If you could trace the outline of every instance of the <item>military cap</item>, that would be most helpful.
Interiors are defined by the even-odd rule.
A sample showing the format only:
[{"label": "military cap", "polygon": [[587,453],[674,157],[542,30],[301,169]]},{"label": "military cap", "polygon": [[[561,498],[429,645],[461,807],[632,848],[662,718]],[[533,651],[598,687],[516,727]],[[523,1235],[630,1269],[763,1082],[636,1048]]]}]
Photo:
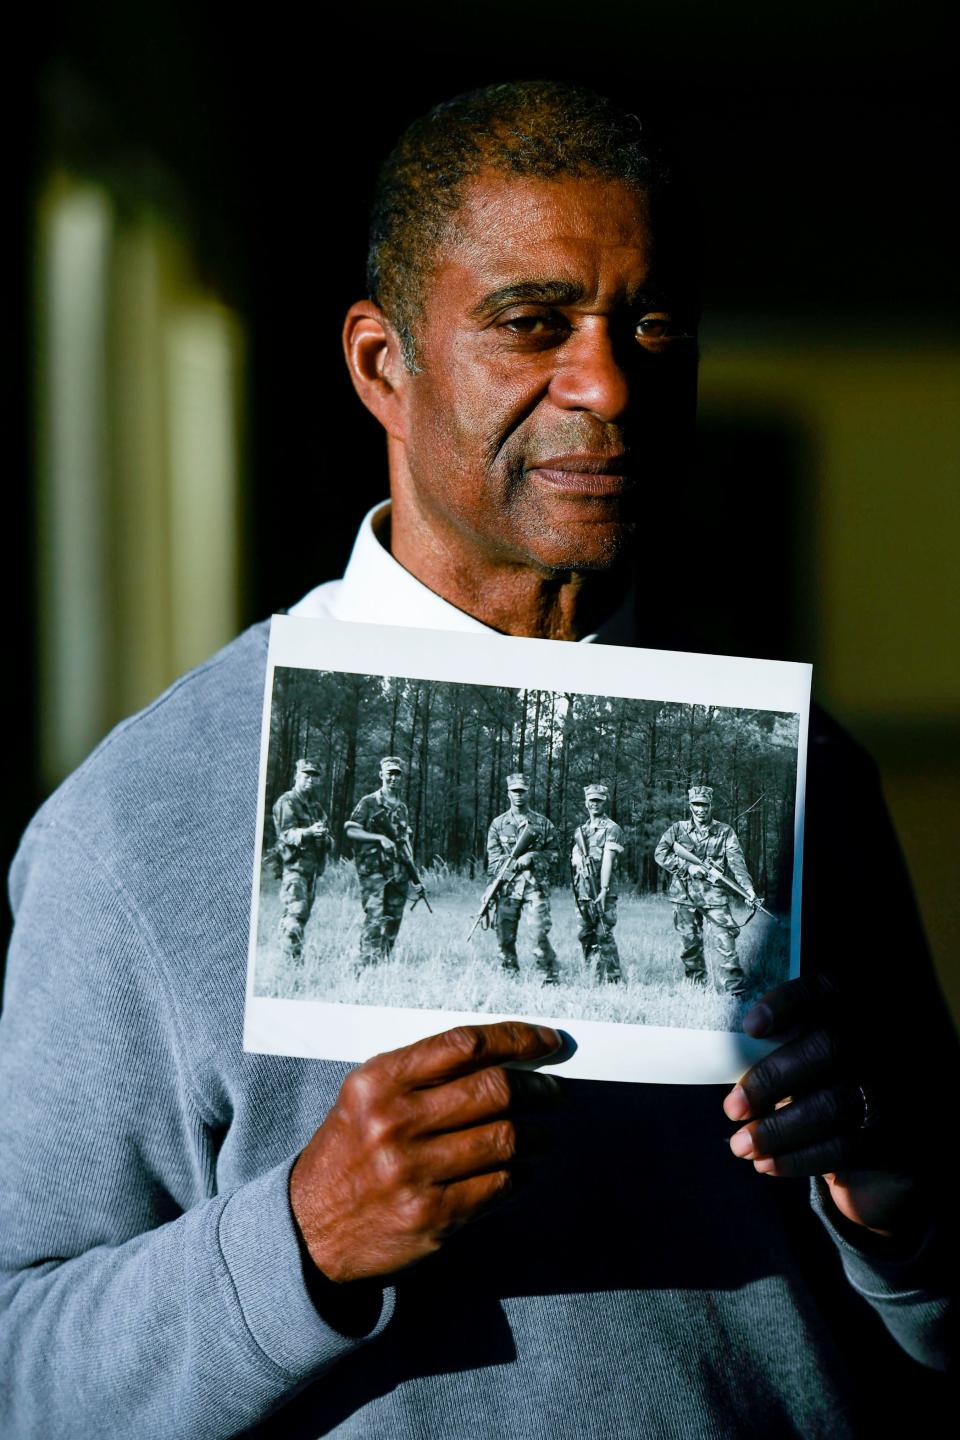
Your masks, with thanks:
[{"label": "military cap", "polygon": [[713,787],[706,785],[693,785],[688,791],[688,798],[690,802],[697,800],[711,802],[713,797]]},{"label": "military cap", "polygon": [[515,772],[508,775],[506,781],[508,790],[513,789],[522,789],[526,790],[529,788],[527,780],[523,773],[519,772]]},{"label": "military cap", "polygon": [[308,758],[299,758],[296,762],[296,771],[297,775],[304,774],[318,776],[322,773],[318,765]]},{"label": "military cap", "polygon": [[584,786],[584,793],[585,799],[598,798],[605,800],[609,798],[609,791],[606,784],[599,782],[594,782]]},{"label": "military cap", "polygon": [[381,759],[380,766],[381,772],[393,771],[398,772],[402,772],[404,767],[401,759],[396,756],[386,756]]}]

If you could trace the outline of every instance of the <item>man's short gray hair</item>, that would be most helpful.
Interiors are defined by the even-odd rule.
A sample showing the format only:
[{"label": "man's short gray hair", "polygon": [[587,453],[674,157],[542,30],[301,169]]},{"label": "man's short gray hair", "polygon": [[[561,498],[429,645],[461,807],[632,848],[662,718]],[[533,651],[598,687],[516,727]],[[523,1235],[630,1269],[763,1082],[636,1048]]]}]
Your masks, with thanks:
[{"label": "man's short gray hair", "polygon": [[463,200],[466,185],[483,170],[531,178],[594,177],[625,182],[647,193],[658,215],[663,208],[656,203],[680,193],[662,153],[639,118],[589,89],[543,80],[498,84],[460,95],[439,105],[409,126],[381,168],[372,206],[367,269],[368,295],[382,308],[400,340],[408,369],[417,370],[416,323],[422,312],[421,298],[438,251]]}]

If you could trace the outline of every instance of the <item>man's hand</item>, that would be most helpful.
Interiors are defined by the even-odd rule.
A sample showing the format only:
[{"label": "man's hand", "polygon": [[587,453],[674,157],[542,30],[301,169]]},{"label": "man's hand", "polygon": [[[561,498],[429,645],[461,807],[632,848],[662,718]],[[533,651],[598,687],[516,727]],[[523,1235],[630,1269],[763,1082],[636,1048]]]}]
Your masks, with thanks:
[{"label": "man's hand", "polygon": [[705,866],[698,864],[692,864],[686,861],[687,871],[692,878],[700,879],[704,879],[708,877],[708,871]]},{"label": "man's hand", "polygon": [[334,1107],[298,1158],[291,1174],[290,1197],[295,1220],[313,1261],[328,1279],[337,1282],[382,1278],[411,1265],[440,1248],[448,1236],[510,1194],[517,1166],[536,1158],[543,1136],[532,1116],[557,1107],[562,1092],[554,1077],[502,1068],[506,1062],[543,1060],[561,1046],[556,1031],[519,1022],[459,1027],[395,1051],[377,1055],[347,1076]]},{"label": "man's hand", "polygon": [[514,863],[516,870],[529,870],[532,866],[536,858],[536,852],[532,851],[528,851],[518,858]]},{"label": "man's hand", "polygon": [[385,853],[389,854],[396,850],[396,844],[393,839],[385,835],[379,835],[378,838]]},{"label": "man's hand", "polygon": [[743,1028],[750,1036],[780,1041],[779,1047],[751,1068],[727,1096],[723,1107],[730,1120],[747,1122],[730,1138],[731,1150],[740,1157],[752,1161],[757,1172],[775,1176],[822,1176],[837,1210],[849,1221],[886,1237],[899,1233],[911,1223],[915,1181],[905,1160],[909,1147],[905,1117],[888,1089],[885,1096],[878,1079],[890,1058],[867,1052],[871,1039],[878,1051],[882,1042],[867,1023],[855,1026],[845,1022],[843,999],[835,982],[823,973],[797,978],[768,992],[744,1017]]}]

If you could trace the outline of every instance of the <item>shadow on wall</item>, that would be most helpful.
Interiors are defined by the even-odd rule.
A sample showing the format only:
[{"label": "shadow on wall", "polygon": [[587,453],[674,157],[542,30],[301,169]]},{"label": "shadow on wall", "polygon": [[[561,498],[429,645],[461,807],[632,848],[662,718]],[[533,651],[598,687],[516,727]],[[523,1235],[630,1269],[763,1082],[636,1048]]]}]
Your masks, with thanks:
[{"label": "shadow on wall", "polygon": [[703,407],[698,427],[694,500],[685,534],[675,537],[679,576],[684,573],[698,590],[707,613],[705,628],[717,652],[769,659],[812,661],[816,647],[814,594],[814,468],[812,440],[795,419],[770,409],[719,411]]}]

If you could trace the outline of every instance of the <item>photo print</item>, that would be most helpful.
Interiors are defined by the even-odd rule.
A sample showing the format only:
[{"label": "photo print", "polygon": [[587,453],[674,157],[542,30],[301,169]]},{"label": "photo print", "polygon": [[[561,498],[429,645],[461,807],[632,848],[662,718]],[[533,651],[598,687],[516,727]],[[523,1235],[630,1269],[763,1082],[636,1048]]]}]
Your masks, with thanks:
[{"label": "photo print", "polygon": [[732,1081],[766,1047],[740,1033],[741,1015],[760,995],[798,972],[803,793],[811,669],[799,664],[633,649],[274,617],[265,698],[245,1031],[247,1050],[358,1061],[458,1023],[521,1017],[556,1026],[571,1038],[561,1073],[593,1078],[699,1083]]}]

